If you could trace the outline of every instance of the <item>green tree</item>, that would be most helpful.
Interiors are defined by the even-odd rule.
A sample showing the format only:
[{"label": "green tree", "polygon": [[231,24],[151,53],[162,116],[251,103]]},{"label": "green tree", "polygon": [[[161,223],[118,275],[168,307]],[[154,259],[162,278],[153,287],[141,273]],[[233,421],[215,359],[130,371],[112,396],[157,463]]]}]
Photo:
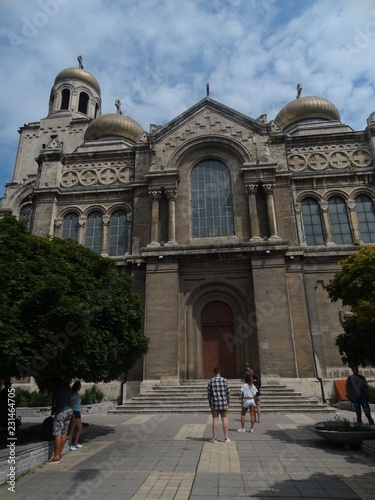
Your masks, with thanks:
[{"label": "green tree", "polygon": [[0,223],[0,378],[13,377],[20,378],[33,375],[41,386],[54,377],[58,376],[68,379],[81,378],[88,382],[110,381],[127,372],[141,356],[147,352],[148,340],[143,334],[143,311],[140,299],[132,290],[132,281],[129,275],[118,271],[115,263],[70,240],[54,238],[43,238],[29,234],[24,224],[19,222],[12,216],[5,216]]},{"label": "green tree", "polygon": [[356,363],[364,366],[371,365],[375,366],[375,247],[363,247],[359,252],[351,254],[348,258],[340,262],[342,269],[336,274],[327,287],[328,294],[332,301],[342,300],[343,305],[351,306],[351,313],[346,315],[343,326],[345,332],[338,335],[336,341],[343,363]]}]

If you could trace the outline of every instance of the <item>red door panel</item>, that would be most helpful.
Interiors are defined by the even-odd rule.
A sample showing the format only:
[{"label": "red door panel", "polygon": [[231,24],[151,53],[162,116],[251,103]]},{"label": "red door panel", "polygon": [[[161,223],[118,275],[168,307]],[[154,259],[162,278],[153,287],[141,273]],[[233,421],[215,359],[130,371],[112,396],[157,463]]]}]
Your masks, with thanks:
[{"label": "red door panel", "polygon": [[233,313],[230,307],[222,301],[213,301],[205,306],[202,312],[202,351],[203,373],[204,378],[211,378],[213,375],[213,370],[215,366],[220,366],[222,371],[222,376],[229,378],[236,378],[237,374],[234,335]]}]

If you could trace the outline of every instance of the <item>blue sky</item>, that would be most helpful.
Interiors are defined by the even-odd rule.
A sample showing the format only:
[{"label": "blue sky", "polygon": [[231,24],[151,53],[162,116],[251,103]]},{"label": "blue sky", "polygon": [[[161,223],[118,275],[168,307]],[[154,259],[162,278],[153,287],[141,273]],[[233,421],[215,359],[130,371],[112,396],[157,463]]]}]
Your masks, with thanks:
[{"label": "blue sky", "polygon": [[114,99],[121,99],[123,113],[131,116],[148,132],[150,124],[164,124],[206,96],[206,80],[210,81],[210,97],[253,118],[266,113],[270,121],[284,105],[295,98],[297,82],[303,82],[302,96],[317,95],[332,101],[340,111],[342,121],[356,130],[364,130],[368,116],[375,110],[375,3],[371,0],[142,0],[137,2],[126,0],[0,0],[0,66],[1,70],[0,91],[0,197],[4,192],[4,184],[11,181],[18,143],[18,128],[25,123],[38,121],[47,115],[50,91],[56,75],[64,68],[78,65],[76,56],[82,54],[84,67],[96,77],[102,88],[102,113],[115,112]]}]

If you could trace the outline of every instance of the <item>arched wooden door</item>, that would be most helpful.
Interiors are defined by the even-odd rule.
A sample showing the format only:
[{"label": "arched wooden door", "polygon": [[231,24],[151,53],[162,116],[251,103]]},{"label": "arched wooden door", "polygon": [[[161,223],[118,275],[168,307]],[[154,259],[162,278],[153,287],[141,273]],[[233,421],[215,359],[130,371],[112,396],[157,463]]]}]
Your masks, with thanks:
[{"label": "arched wooden door", "polygon": [[222,376],[226,378],[236,378],[237,374],[236,365],[236,358],[234,336],[234,325],[232,309],[225,303],[221,301],[214,301],[207,304],[202,311],[201,317],[202,335],[202,351],[203,373],[203,378],[210,378],[214,376],[213,372],[213,368],[220,365]]}]

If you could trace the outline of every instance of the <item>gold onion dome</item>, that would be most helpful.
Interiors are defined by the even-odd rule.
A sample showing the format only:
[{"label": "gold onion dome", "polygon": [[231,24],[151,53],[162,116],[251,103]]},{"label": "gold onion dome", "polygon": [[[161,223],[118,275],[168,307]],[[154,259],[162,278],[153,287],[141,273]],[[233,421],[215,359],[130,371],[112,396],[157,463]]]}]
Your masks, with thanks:
[{"label": "gold onion dome", "polygon": [[118,137],[122,137],[130,140],[136,142],[139,136],[143,131],[142,127],[133,119],[119,113],[112,113],[103,115],[95,119],[87,128],[85,134],[85,140],[96,140],[101,138],[114,136]]},{"label": "gold onion dome", "polygon": [[275,122],[283,129],[284,129],[293,124],[304,120],[315,119],[320,119],[332,121],[340,120],[340,115],[338,110],[334,104],[324,98],[313,96],[308,96],[304,97],[298,97],[293,101],[290,102],[282,108],[275,118]]},{"label": "gold onion dome", "polygon": [[67,80],[78,80],[83,82],[91,86],[100,94],[101,90],[98,82],[92,74],[80,67],[73,67],[71,68],[67,68],[63,70],[56,76],[55,81],[55,85],[60,82]]}]

